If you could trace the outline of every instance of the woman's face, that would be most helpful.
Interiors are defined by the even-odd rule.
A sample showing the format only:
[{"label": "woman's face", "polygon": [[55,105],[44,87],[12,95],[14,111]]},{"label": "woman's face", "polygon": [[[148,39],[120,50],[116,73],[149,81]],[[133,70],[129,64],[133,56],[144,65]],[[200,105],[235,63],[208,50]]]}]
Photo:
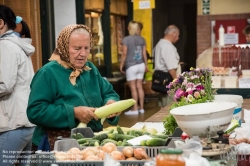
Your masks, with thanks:
[{"label": "woman's face", "polygon": [[82,33],[76,32],[72,32],[72,33],[69,38],[69,53],[70,63],[72,63],[77,69],[81,69],[85,64],[87,62],[88,56],[90,52],[90,38],[89,34]]}]

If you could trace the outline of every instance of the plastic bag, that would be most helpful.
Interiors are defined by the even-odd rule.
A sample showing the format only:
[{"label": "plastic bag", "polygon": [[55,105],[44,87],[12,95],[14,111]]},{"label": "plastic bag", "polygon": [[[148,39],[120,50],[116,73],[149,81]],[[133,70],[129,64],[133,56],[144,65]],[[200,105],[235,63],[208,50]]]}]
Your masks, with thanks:
[{"label": "plastic bag", "polygon": [[185,166],[210,166],[210,165],[207,159],[202,157],[198,155],[196,154],[198,153],[191,153],[189,157],[190,158],[184,158],[185,160]]},{"label": "plastic bag", "polygon": [[186,139],[184,144],[179,144],[179,146],[175,148],[177,148],[183,150],[183,156],[189,158],[189,155],[193,153],[194,154],[198,154],[196,155],[201,156],[202,154],[202,147],[203,149],[201,142],[200,144],[200,140],[199,137],[195,136],[190,139]]}]

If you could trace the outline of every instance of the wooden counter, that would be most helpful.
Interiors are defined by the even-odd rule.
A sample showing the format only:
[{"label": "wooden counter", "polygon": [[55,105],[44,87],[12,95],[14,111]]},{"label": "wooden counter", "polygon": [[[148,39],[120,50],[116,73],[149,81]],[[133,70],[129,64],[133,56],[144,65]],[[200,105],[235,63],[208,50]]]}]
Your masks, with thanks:
[{"label": "wooden counter", "polygon": [[[163,118],[168,115],[169,111],[170,105],[167,106],[160,110],[156,113],[152,115],[152,116],[145,120],[145,122],[162,122]],[[242,111],[242,118],[243,116],[243,110],[245,109],[250,110],[250,99],[245,99],[243,100]]]}]

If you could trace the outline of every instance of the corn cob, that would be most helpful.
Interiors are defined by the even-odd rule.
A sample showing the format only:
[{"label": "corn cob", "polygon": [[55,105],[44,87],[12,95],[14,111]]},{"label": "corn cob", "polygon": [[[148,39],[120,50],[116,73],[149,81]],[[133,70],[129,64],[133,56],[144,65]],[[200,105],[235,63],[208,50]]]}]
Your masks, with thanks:
[{"label": "corn cob", "polygon": [[[107,105],[101,107],[96,109],[94,113],[95,113],[96,116],[100,119],[102,119],[102,124],[103,122],[108,115],[116,113],[121,112],[129,108],[135,104],[135,100],[133,99],[128,99],[126,100],[121,100],[111,104]],[[81,127],[86,127],[86,124],[80,123],[78,126],[78,128]]]}]

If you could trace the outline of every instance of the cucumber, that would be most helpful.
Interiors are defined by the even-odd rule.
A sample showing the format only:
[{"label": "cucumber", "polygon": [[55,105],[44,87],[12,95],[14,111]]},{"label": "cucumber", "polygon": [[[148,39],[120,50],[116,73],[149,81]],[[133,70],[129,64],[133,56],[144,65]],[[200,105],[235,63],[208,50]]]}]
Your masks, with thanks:
[{"label": "cucumber", "polygon": [[143,140],[140,142],[140,146],[147,146],[146,141],[147,143],[147,140]]},{"label": "cucumber", "polygon": [[135,134],[139,135],[140,136],[144,135],[143,134],[143,132],[136,130],[135,129]]},{"label": "cucumber", "polygon": [[154,138],[156,138],[167,139],[169,137],[167,135],[159,134],[155,135],[150,135]]},{"label": "cucumber", "polygon": [[76,133],[76,138],[77,140],[85,137],[80,133]]},{"label": "cucumber", "polygon": [[124,139],[129,140],[135,138],[135,136],[123,134],[114,134],[114,140],[119,141],[123,141]]},{"label": "cucumber", "polygon": [[92,139],[101,141],[108,138],[108,135],[106,133],[102,133],[102,134],[97,135],[92,138]]},{"label": "cucumber", "polygon": [[82,139],[78,139],[77,141],[79,144],[83,144],[87,142],[87,141],[93,139],[91,138],[80,138]]},{"label": "cucumber", "polygon": [[136,135],[135,130],[131,130],[129,134],[129,135],[134,136]]},{"label": "cucumber", "polygon": [[117,142],[118,146],[122,146],[123,141],[122,143],[122,141],[119,141]]},{"label": "cucumber", "polygon": [[125,139],[121,142],[123,143],[119,146],[126,146],[127,142],[126,141],[128,140]]},{"label": "cucumber", "polygon": [[91,142],[90,141],[89,146],[94,146],[95,142]]},{"label": "cucumber", "polygon": [[115,143],[113,144],[118,145],[118,142],[112,139],[105,139],[101,142],[101,146],[102,146],[107,143],[110,142]]},{"label": "cucumber", "polygon": [[85,146],[89,146],[89,144],[88,143],[85,143],[81,144],[83,148]]},{"label": "cucumber", "polygon": [[76,139],[76,134],[74,132],[71,136],[71,138]]},{"label": "cucumber", "polygon": [[147,139],[146,145],[149,146],[165,146],[166,144],[166,142],[167,140],[159,138],[153,138],[148,140]]},{"label": "cucumber", "polygon": [[127,142],[126,142],[124,146],[133,146],[133,145]]},{"label": "cucumber", "polygon": [[112,134],[114,131],[114,129],[112,129],[108,131],[107,134]]},{"label": "cucumber", "polygon": [[124,133],[120,126],[117,126],[117,130],[118,134],[124,134]]},{"label": "cucumber", "polygon": [[152,135],[148,132],[143,132],[143,135]]},{"label": "cucumber", "polygon": [[91,139],[92,140],[87,140],[87,142],[85,142],[90,144],[91,143],[95,143],[96,142],[100,143],[100,141],[99,140]]},{"label": "cucumber", "polygon": [[100,147],[98,146],[100,146],[100,142],[96,141],[94,144],[94,146]]}]

